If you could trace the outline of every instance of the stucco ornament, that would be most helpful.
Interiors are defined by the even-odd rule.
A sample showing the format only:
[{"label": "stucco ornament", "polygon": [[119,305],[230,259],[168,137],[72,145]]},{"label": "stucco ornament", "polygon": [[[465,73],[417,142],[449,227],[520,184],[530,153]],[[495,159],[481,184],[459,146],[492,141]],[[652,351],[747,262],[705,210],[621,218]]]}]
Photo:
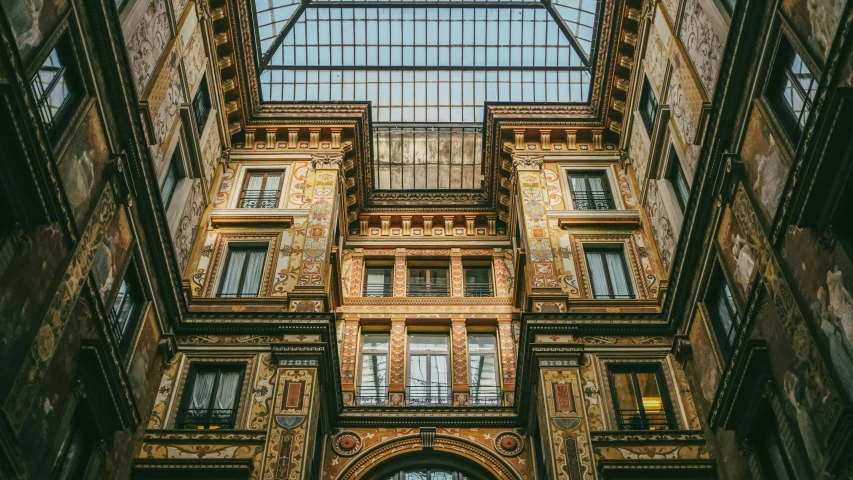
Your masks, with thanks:
[{"label": "stucco ornament", "polygon": [[524,443],[522,438],[517,434],[513,432],[505,432],[495,436],[495,448],[502,456],[513,457],[518,455],[524,450]]},{"label": "stucco ornament", "polygon": [[360,452],[362,448],[362,439],[357,433],[350,431],[341,431],[332,438],[332,448],[338,455],[347,457],[352,456]]}]

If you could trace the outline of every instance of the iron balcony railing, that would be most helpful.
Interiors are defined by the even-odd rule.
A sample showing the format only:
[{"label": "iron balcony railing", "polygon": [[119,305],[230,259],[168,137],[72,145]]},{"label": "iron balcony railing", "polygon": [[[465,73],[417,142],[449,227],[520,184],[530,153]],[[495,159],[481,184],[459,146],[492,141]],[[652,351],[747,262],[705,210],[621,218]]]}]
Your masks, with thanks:
[{"label": "iron balcony railing", "polygon": [[449,287],[446,285],[438,285],[415,283],[410,283],[408,286],[408,297],[445,297],[449,296]]},{"label": "iron balcony railing", "polygon": [[240,202],[240,208],[261,209],[273,209],[278,207],[279,195],[279,190],[244,190],[241,195]]},{"label": "iron balcony railing", "polygon": [[494,296],[494,295],[491,283],[487,282],[471,282],[465,284],[465,297],[490,297]]},{"label": "iron balcony railing", "polygon": [[613,210],[615,207],[611,194],[607,191],[587,191],[583,192],[571,193],[577,210]]},{"label": "iron balcony railing", "polygon": [[469,401],[471,406],[500,406],[502,402],[501,394],[499,386],[483,386],[471,385]]},{"label": "iron balcony railing", "polygon": [[356,405],[361,406],[387,406],[388,402],[388,390],[387,386],[369,386],[367,387],[359,387],[356,392]]},{"label": "iron balcony railing", "polygon": [[393,296],[393,285],[389,284],[369,284],[365,286],[364,295],[366,297],[389,297]]},{"label": "iron balcony railing", "polygon": [[215,297],[222,298],[254,298],[258,297],[258,293],[256,292],[251,293],[247,292],[238,293],[234,292],[217,292]]},{"label": "iron balcony railing", "polygon": [[429,385],[427,386],[408,386],[406,390],[406,404],[409,406],[451,406],[451,390],[449,386],[443,385]]},{"label": "iron balcony railing", "polygon": [[633,299],[637,297],[633,293],[627,294],[597,294],[593,293],[593,298],[596,299]]},{"label": "iron balcony railing", "polygon": [[203,409],[187,409],[182,416],[182,420],[178,428],[184,429],[229,429],[234,428],[237,408],[223,409],[211,409],[205,408]]},{"label": "iron balcony railing", "polygon": [[116,344],[121,345],[123,342],[123,323],[114,309],[109,309],[107,314],[109,325],[113,335]]},{"label": "iron balcony railing", "polygon": [[665,412],[655,413],[644,412],[634,409],[623,409],[617,411],[619,421],[620,429],[625,430],[668,430],[674,428]]}]

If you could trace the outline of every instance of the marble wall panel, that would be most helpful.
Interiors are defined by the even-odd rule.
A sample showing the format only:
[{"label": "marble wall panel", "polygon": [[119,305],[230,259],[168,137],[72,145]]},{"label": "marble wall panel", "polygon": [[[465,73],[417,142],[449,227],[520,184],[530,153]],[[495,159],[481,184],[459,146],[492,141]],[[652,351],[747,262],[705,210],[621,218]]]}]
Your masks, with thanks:
[{"label": "marble wall panel", "polygon": [[750,284],[757,274],[755,257],[756,245],[750,243],[738,222],[733,216],[731,210],[727,207],[724,214],[717,232],[717,241],[728,271],[736,286],[735,290],[741,299],[747,299]]},{"label": "marble wall panel", "polygon": [[5,14],[14,35],[21,58],[25,65],[37,60],[34,56],[43,45],[45,40],[53,33],[67,9],[70,2],[66,0],[1,0],[0,6]]}]

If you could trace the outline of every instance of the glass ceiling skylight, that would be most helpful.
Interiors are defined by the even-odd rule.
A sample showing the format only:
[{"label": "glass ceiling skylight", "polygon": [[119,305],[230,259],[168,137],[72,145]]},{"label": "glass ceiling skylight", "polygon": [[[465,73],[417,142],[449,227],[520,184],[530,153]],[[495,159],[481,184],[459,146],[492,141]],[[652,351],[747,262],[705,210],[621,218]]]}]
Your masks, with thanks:
[{"label": "glass ceiling skylight", "polygon": [[[370,102],[374,127],[419,130],[429,126],[449,133],[451,127],[470,129],[483,123],[484,102],[579,103],[588,102],[600,0],[254,0],[262,102]],[[407,151],[416,152],[416,146],[402,139],[400,158],[392,153],[383,162],[417,162],[417,153],[405,158]],[[425,158],[425,163],[454,164],[454,159]],[[478,175],[469,176],[472,186],[459,188],[477,188]],[[449,151],[466,152],[449,141]],[[391,181],[388,188],[393,189],[398,182]],[[432,149],[421,149],[429,157]],[[436,148],[438,157],[446,149]],[[479,145],[473,157],[479,157]]]}]

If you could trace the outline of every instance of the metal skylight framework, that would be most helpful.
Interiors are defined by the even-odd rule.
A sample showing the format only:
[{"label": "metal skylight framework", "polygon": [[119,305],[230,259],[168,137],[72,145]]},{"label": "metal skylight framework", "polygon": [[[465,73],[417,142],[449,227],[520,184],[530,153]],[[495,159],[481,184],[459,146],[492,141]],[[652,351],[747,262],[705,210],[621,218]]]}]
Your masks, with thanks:
[{"label": "metal skylight framework", "polygon": [[[475,129],[482,125],[485,102],[566,103],[587,103],[596,49],[597,18],[600,0],[248,0],[254,2],[261,101],[266,102],[371,102],[373,126],[387,133],[389,128],[411,131],[433,128],[435,132],[452,132],[454,128]],[[410,143],[393,144],[386,153],[375,152],[374,165],[435,164],[438,177],[438,164],[465,166],[466,171],[477,170],[480,164],[470,165],[470,149],[449,139],[448,148],[420,148],[424,158],[418,157],[416,135]],[[399,181],[388,171],[376,172],[376,189],[430,188],[415,184],[434,185],[434,181],[416,182],[401,172]],[[461,183],[436,188],[478,189],[479,174],[464,174]],[[458,158],[440,158],[443,152],[468,152]],[[374,147],[391,145],[375,135]],[[472,156],[479,157],[479,146]]]}]

